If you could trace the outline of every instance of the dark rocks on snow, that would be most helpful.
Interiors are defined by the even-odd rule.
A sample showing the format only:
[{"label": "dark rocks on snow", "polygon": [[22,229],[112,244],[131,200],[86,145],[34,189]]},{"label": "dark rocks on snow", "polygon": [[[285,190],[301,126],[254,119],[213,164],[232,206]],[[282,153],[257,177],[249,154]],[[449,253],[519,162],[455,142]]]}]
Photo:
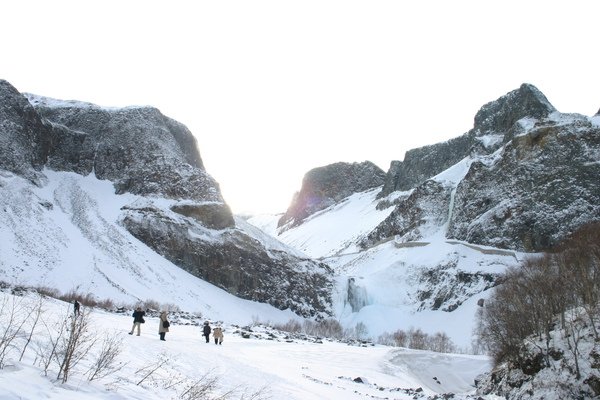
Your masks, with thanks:
[{"label": "dark rocks on snow", "polygon": [[444,224],[447,220],[451,194],[451,188],[433,180],[429,180],[416,188],[410,195],[399,203],[391,214],[364,238],[360,243],[361,247],[366,248],[388,238],[396,237],[396,240],[403,242],[413,241],[421,239],[423,227],[427,225],[440,226]]},{"label": "dark rocks on snow", "polygon": [[475,142],[474,135],[466,134],[459,137],[444,142],[407,151],[403,161],[392,161],[385,178],[385,183],[383,188],[378,197],[383,197],[395,191],[405,191],[418,186],[430,178],[445,170],[458,162],[468,155]]}]

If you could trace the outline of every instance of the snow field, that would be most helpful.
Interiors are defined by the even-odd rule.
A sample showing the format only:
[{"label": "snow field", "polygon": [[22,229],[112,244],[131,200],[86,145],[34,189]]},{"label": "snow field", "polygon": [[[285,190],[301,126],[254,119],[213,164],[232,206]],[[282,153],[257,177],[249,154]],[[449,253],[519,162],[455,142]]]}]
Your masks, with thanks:
[{"label": "snow field", "polygon": [[[56,366],[51,367],[48,377],[43,376],[33,346],[29,347],[22,362],[15,355],[0,372],[0,399],[20,399],[24,400],[53,399],[149,399],[180,398],[183,384],[167,389],[163,387],[178,380],[191,382],[206,374],[217,379],[216,395],[233,391],[229,398],[236,399],[259,392],[262,399],[296,399],[300,400],[385,398],[396,399],[413,399],[414,390],[422,388],[422,396],[445,392],[464,393],[472,391],[473,378],[490,367],[488,357],[443,354],[373,345],[362,347],[324,340],[320,343],[288,339],[281,333],[267,341],[260,331],[267,328],[254,327],[255,332],[248,340],[236,333],[237,327],[224,323],[224,345],[215,345],[213,341],[205,343],[200,326],[172,324],[164,342],[158,338],[158,317],[147,317],[140,336],[128,335],[133,319],[128,315],[92,310],[90,316],[91,327],[99,336],[114,335],[122,340],[122,352],[117,359],[125,364],[122,369],[105,378],[90,382],[84,376],[93,356],[77,365],[66,384],[55,382]],[[43,319],[48,322],[48,326],[70,314],[72,305],[50,299],[44,305]],[[164,365],[141,384],[137,385],[148,369],[164,361]],[[47,340],[47,329],[40,323],[35,340]],[[11,295],[1,293],[1,299],[13,300]],[[353,382],[360,377],[364,383]]]}]

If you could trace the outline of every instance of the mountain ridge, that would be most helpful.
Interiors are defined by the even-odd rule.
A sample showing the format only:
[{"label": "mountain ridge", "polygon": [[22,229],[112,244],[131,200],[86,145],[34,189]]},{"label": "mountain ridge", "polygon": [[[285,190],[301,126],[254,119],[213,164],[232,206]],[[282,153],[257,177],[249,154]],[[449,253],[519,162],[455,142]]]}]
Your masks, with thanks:
[{"label": "mountain ridge", "polygon": [[[217,182],[205,171],[194,137],[184,125],[167,117],[153,107],[105,108],[82,102],[56,100],[33,95],[22,95],[6,81],[0,81],[0,142],[4,144],[0,159],[0,168],[4,169],[2,191],[7,201],[2,215],[3,234],[12,245],[4,251],[3,262],[8,274],[16,273],[27,261],[48,269],[62,268],[58,265],[66,261],[59,254],[65,248],[74,254],[75,243],[97,249],[96,256],[112,266],[106,269],[94,259],[86,259],[88,266],[82,269],[101,277],[90,289],[102,282],[114,287],[131,287],[123,279],[137,279],[140,269],[150,271],[145,264],[128,270],[133,276],[120,276],[121,263],[140,264],[123,255],[123,251],[135,251],[128,246],[134,237],[175,265],[241,298],[270,304],[281,309],[291,309],[304,316],[327,316],[330,312],[331,271],[326,265],[300,257],[294,252],[271,252],[258,240],[236,226],[235,220],[221,193]],[[103,182],[111,182],[115,196],[106,199],[118,208],[101,217],[94,208],[99,206],[92,193],[81,190],[82,179],[69,177],[68,173],[92,177]],[[26,250],[32,245],[26,227],[20,227],[18,215],[30,215],[29,224],[47,226],[48,232],[56,234],[55,243],[47,243],[47,255]],[[38,201],[37,189],[54,186],[53,178],[58,179],[58,187]],[[29,204],[18,204],[19,192],[28,194]],[[68,230],[75,229],[87,244],[75,235],[61,232],[61,224]],[[24,250],[33,260],[18,260]],[[19,177],[25,178],[32,186],[20,181]],[[58,222],[58,229],[49,228]]]}]

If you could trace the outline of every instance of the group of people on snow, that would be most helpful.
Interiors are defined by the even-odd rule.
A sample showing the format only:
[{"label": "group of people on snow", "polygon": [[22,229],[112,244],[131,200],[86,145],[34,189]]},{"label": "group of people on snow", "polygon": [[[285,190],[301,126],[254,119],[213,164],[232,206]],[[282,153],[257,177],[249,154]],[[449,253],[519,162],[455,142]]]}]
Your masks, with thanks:
[{"label": "group of people on snow", "polygon": [[[221,327],[217,325],[214,329],[210,326],[209,322],[205,320],[203,327],[203,337],[205,335],[206,343],[210,343],[210,338],[211,330],[213,335],[215,344],[221,345],[223,341],[223,331]],[[137,336],[140,336],[141,330],[141,324],[145,322],[144,318],[145,314],[141,307],[137,307],[131,316],[134,318],[132,329],[129,333],[132,336],[137,328]],[[167,316],[167,312],[163,310],[159,316],[159,324],[158,331],[160,338],[160,340],[165,341],[165,336],[167,332],[169,332],[170,323]]]}]

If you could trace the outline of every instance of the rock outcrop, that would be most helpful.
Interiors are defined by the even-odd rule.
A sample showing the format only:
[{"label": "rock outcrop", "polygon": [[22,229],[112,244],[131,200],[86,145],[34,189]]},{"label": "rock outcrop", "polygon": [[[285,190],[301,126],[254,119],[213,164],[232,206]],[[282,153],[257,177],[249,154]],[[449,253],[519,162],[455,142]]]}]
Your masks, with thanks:
[{"label": "rock outcrop", "polygon": [[427,180],[450,167],[469,155],[472,148],[476,142],[475,136],[470,132],[459,137],[440,143],[407,151],[403,161],[392,161],[385,179],[385,183],[383,188],[379,195],[380,198],[386,196],[395,191],[405,191],[413,188],[421,184]]},{"label": "rock outcrop", "polygon": [[474,119],[474,127],[468,132],[456,138],[441,143],[410,150],[406,153],[403,161],[393,161],[386,177],[385,185],[379,197],[384,197],[394,191],[404,191],[413,188],[472,154],[488,154],[496,150],[512,138],[515,123],[524,118],[542,119],[546,117],[556,110],[535,86],[528,84],[523,84],[519,89],[512,91],[496,100],[485,104],[477,113]]},{"label": "rock outcrop", "polygon": [[165,116],[157,109],[149,107],[107,108],[87,103],[55,100],[28,94],[29,101],[53,129],[52,145],[47,164],[49,168],[74,172],[85,175],[93,172],[98,178],[113,181],[117,193],[131,193],[143,195],[159,195],[170,198],[184,198],[196,200],[223,202],[218,184],[205,171],[194,137],[184,125]]},{"label": "rock outcrop", "polygon": [[302,259],[285,252],[265,248],[260,241],[250,236],[240,229],[227,229],[212,233],[211,240],[201,240],[201,231],[196,226],[193,220],[173,218],[163,210],[152,208],[137,208],[133,206],[127,208],[123,222],[129,232],[163,256],[185,270],[241,298],[270,304],[280,309],[289,309],[305,317],[326,316],[330,310],[332,285],[331,278],[332,272],[327,265],[308,259]]},{"label": "rock outcrop", "polygon": [[8,82],[0,79],[0,168],[10,171],[31,179],[35,179],[35,171],[40,169],[45,165],[48,155],[51,139],[50,128],[43,123],[39,115],[28,101]]},{"label": "rock outcrop", "polygon": [[[447,142],[410,151],[405,161],[392,164],[380,197],[392,190],[413,190],[408,194],[397,198],[395,211],[363,241],[362,245],[367,246],[394,236],[401,241],[418,240],[442,228],[446,237],[483,245],[527,251],[540,251],[558,242],[578,227],[588,222],[600,220],[600,190],[595,179],[600,173],[600,125],[587,116],[558,113],[541,92],[531,85],[524,84],[519,89],[483,106],[476,115],[474,128],[463,136]],[[468,164],[468,169],[458,181],[445,182],[443,177],[430,180],[433,176],[447,169],[452,162],[455,169]],[[438,167],[435,160],[441,160]]]},{"label": "rock outcrop", "polygon": [[291,205],[278,222],[279,227],[286,225],[292,227],[301,224],[305,218],[338,202],[352,194],[365,191],[383,185],[386,173],[370,161],[360,163],[337,163],[313,169],[306,173],[303,179],[301,190],[295,194]]},{"label": "rock outcrop", "polygon": [[539,251],[555,245],[585,223],[600,220],[600,188],[597,178],[600,174],[600,127],[593,125],[587,117],[572,115],[562,115],[553,119],[549,118],[538,120],[524,134],[514,137],[494,158],[482,158],[473,162],[468,173],[458,186],[455,198],[453,216],[448,232],[449,237],[485,245],[529,251]]}]

